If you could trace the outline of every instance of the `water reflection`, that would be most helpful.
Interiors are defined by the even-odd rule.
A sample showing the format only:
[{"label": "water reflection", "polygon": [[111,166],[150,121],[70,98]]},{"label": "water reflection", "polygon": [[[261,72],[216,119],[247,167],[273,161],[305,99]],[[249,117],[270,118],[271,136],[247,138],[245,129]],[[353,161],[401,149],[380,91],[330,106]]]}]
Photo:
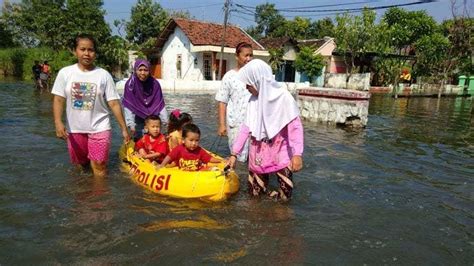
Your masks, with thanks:
[{"label": "water reflection", "polygon": [[[50,97],[46,95],[36,95],[30,84],[0,84],[0,137],[3,154],[0,159],[0,264],[228,264],[377,264],[472,264],[474,257],[472,250],[474,151],[472,100],[465,98],[407,98],[373,97],[370,104],[368,125],[364,131],[354,132],[305,121],[305,169],[295,175],[295,192],[292,202],[284,204],[248,196],[243,182],[241,191],[227,202],[212,204],[204,202],[165,198],[149,192],[134,184],[125,173],[120,172],[118,157],[111,156],[109,177],[104,180],[92,180],[89,173],[76,172],[70,165],[65,143],[54,138]],[[213,95],[178,95],[166,94],[168,107],[190,112],[202,130],[202,145],[224,155],[228,154],[225,139],[219,143],[215,134],[217,123]],[[118,131],[114,130],[111,155],[118,151],[121,141]],[[237,170],[243,181],[246,174],[246,168],[241,164]]]}]

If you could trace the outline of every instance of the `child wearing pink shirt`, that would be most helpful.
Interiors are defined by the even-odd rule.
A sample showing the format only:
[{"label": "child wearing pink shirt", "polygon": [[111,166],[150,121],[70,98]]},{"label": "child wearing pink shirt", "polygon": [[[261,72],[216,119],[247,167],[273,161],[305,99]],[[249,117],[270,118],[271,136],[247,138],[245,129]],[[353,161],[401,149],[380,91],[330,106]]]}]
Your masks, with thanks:
[{"label": "child wearing pink shirt", "polygon": [[[254,59],[239,70],[239,77],[247,86],[252,95],[248,104],[245,122],[241,125],[239,134],[234,143],[228,163],[231,167],[235,167],[236,157],[242,150],[246,140],[250,137],[248,187],[251,194],[255,196],[266,194],[277,199],[290,200],[294,186],[292,179],[293,172],[297,172],[302,168],[303,138],[303,127],[299,115],[299,110],[293,97],[285,88],[281,88],[273,78],[270,66],[260,59]],[[278,177],[279,187],[278,191],[269,191],[268,187],[269,177],[272,173]]]}]

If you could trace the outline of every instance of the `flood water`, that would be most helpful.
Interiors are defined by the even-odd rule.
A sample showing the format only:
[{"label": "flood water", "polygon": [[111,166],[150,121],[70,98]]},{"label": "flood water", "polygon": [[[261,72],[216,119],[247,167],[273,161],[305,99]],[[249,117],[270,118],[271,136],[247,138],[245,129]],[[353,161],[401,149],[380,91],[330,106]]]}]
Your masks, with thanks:
[{"label": "flood water", "polygon": [[[81,173],[70,166],[65,142],[55,138],[51,107],[51,95],[36,95],[31,84],[19,83],[0,83],[0,139],[2,154],[0,158],[0,264],[188,264],[299,265],[303,264],[332,265],[386,265],[472,265],[474,261],[474,145],[472,103],[470,99],[443,98],[439,101],[433,98],[393,99],[389,97],[372,97],[367,129],[356,132],[305,121],[304,169],[295,175],[294,197],[290,203],[284,204],[265,199],[253,199],[247,195],[244,166],[240,165],[241,191],[227,202],[214,203],[166,198],[149,193],[133,183],[126,174],[119,171],[118,151],[121,139],[115,123],[109,178],[95,181],[88,173]],[[202,131],[202,145],[227,156],[226,140],[216,140],[216,110],[213,95],[187,95],[165,94],[169,109],[177,107],[192,114]]]}]

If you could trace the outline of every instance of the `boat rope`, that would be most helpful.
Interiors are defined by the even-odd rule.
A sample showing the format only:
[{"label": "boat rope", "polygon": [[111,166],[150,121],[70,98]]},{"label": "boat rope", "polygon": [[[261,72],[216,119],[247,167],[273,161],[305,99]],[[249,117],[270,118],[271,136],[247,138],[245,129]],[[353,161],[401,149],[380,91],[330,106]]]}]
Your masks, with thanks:
[{"label": "boat rope", "polygon": [[225,184],[226,183],[228,178],[227,177],[225,174],[223,177],[223,180],[220,193],[220,198],[223,198],[223,196]]},{"label": "boat rope", "polygon": [[194,180],[191,192],[194,192],[195,188],[197,184],[198,178],[199,180],[199,176],[200,174],[198,170],[196,173],[196,175],[195,180]]}]

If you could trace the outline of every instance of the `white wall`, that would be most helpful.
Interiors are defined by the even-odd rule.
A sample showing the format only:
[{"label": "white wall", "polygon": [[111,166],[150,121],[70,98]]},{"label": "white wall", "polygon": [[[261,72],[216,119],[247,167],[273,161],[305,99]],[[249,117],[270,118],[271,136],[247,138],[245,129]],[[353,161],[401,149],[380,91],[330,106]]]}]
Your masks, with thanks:
[{"label": "white wall", "polygon": [[[173,80],[178,79],[194,81],[199,81],[204,80],[203,67],[204,63],[203,56],[204,52],[201,51],[197,52],[191,52],[193,50],[193,45],[188,38],[180,28],[176,27],[174,32],[169,37],[163,46],[161,60],[161,76],[163,80]],[[236,68],[237,64],[234,53],[224,53],[223,60],[226,60],[226,71]],[[179,78],[176,64],[178,54],[181,54],[181,75]],[[254,57],[268,61],[268,57],[258,56]],[[215,53],[216,59],[220,59],[219,53]],[[213,78],[216,79],[215,74],[213,74]],[[195,59],[197,59],[197,64],[195,63]],[[214,53],[210,51],[209,54]]]},{"label": "white wall", "polygon": [[283,59],[286,60],[291,61],[295,61],[296,59],[297,53],[295,49],[294,45],[286,43],[284,47],[284,52]]},{"label": "white wall", "polygon": [[[210,81],[202,80],[197,82],[189,80],[180,80],[174,79],[170,80],[158,79],[162,89],[164,92],[177,93],[209,93],[214,94],[222,85],[221,81]],[[302,83],[278,82],[282,87],[288,90],[293,93],[295,93],[297,89],[306,88],[310,85],[308,82]],[[116,87],[119,93],[122,95],[127,78],[122,80],[117,82]]]},{"label": "white wall", "polygon": [[138,56],[137,53],[137,51],[132,50],[128,50],[128,56],[129,66],[127,70],[127,75],[131,75],[129,74],[133,73],[134,67],[135,62]]},{"label": "white wall", "polygon": [[[190,80],[198,80],[202,79],[202,75],[199,67],[199,56],[195,53],[190,52],[191,48],[191,44],[189,40],[180,28],[176,27],[174,32],[170,35],[168,39],[164,45],[162,50],[161,65],[162,78],[166,80],[171,79],[179,79],[176,65],[177,61],[177,55],[181,53],[181,77]],[[194,59],[198,57],[198,62],[197,67],[194,63]],[[201,57],[201,67],[202,65],[202,55]]]}]

